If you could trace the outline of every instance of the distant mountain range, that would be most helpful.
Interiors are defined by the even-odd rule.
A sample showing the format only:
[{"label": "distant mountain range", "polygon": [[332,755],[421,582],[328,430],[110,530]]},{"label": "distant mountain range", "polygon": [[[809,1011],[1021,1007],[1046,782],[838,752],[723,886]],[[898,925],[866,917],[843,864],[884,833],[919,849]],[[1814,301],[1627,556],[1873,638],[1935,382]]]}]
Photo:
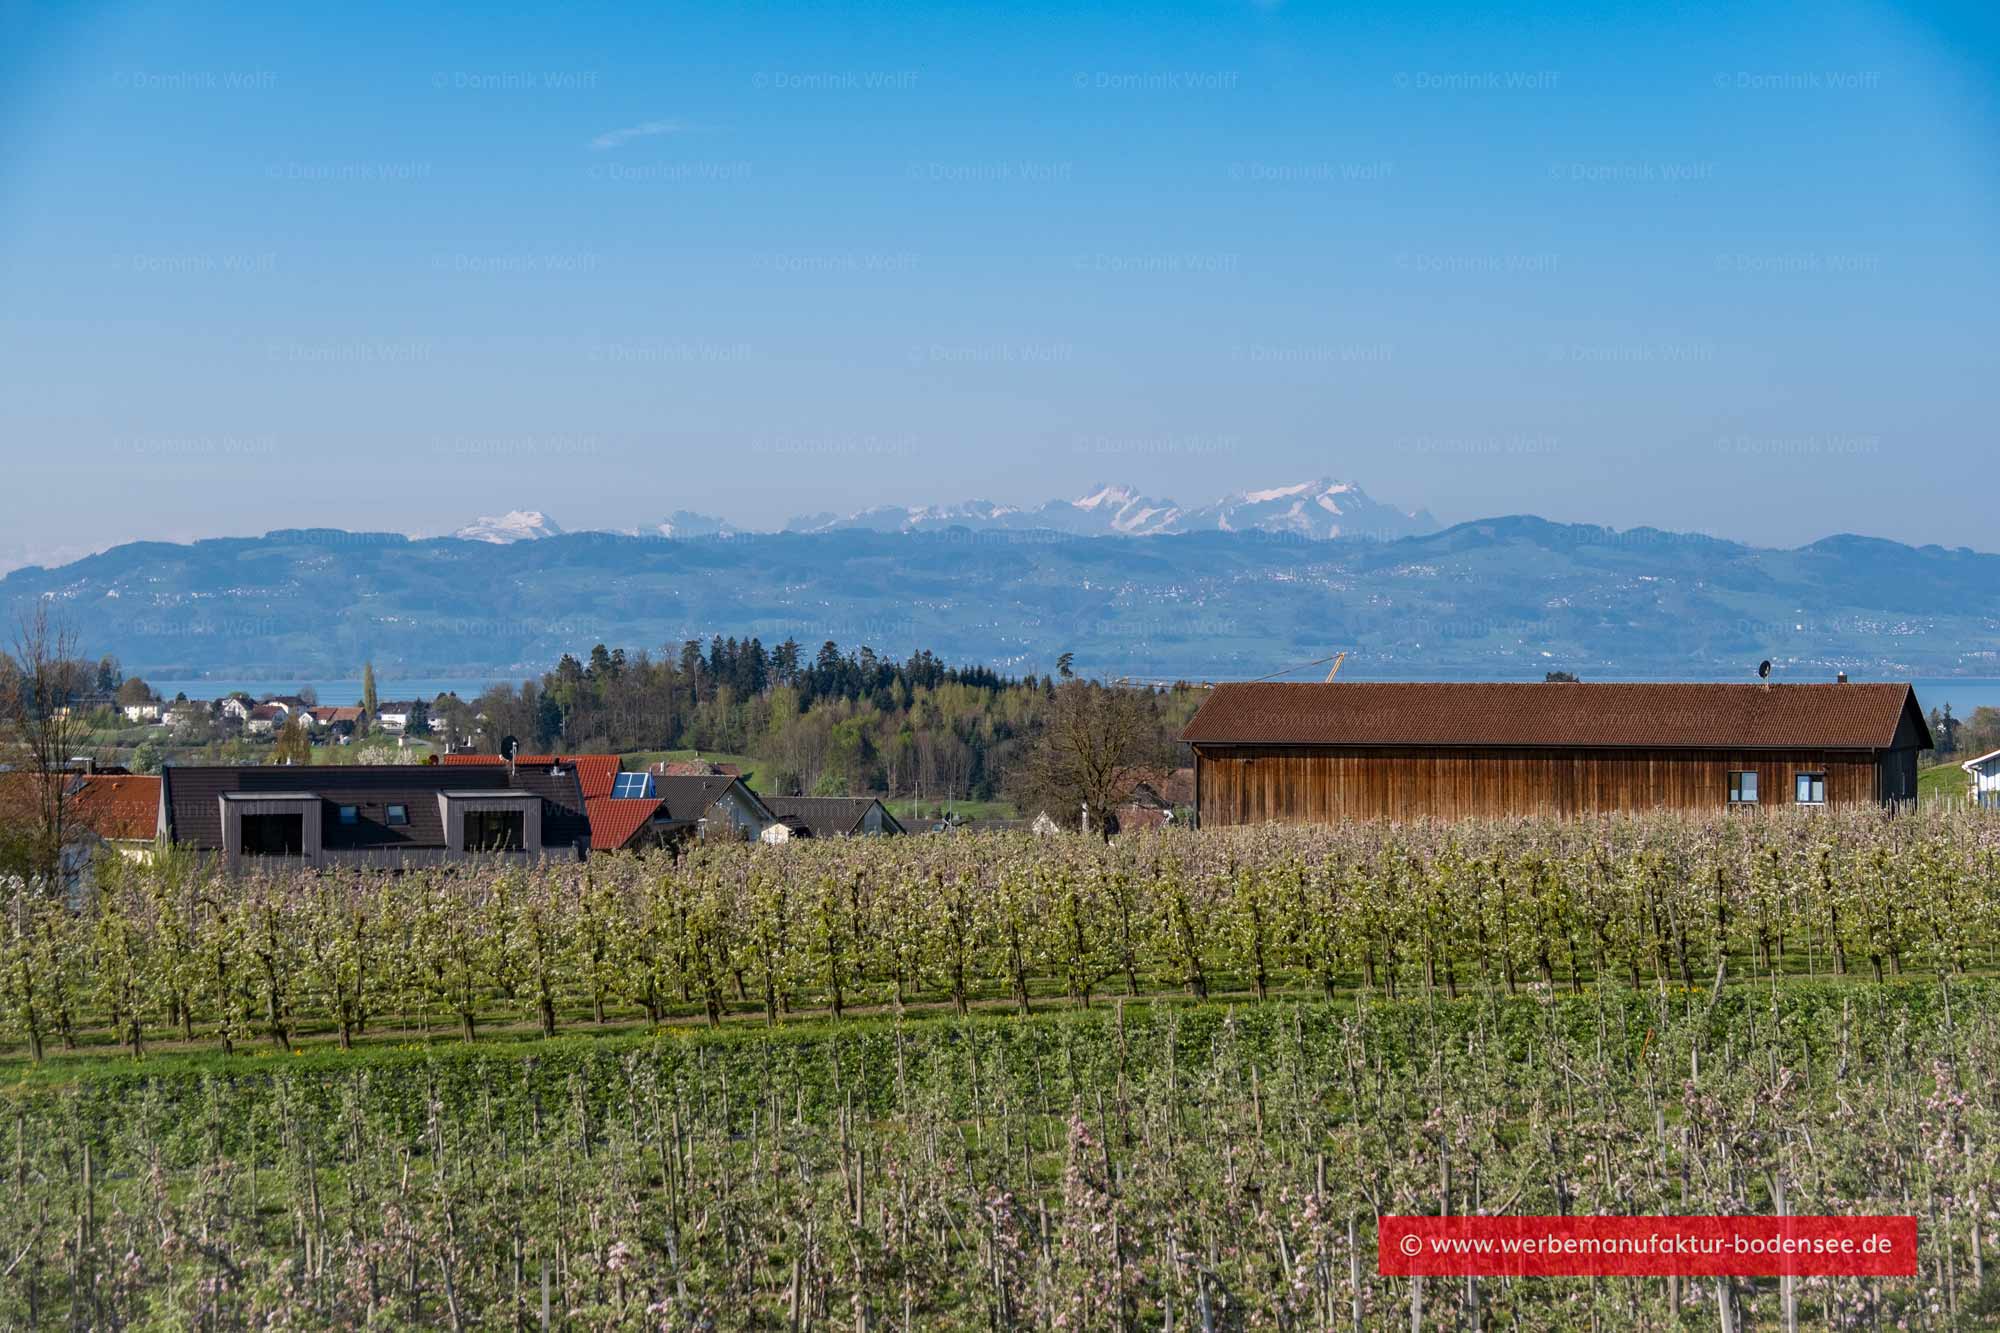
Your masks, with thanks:
[{"label": "distant mountain range", "polygon": [[[1375,501],[1354,483],[1324,479],[1234,494],[1200,507],[1184,508],[1171,500],[1146,497],[1130,486],[1097,485],[1082,497],[1025,507],[980,500],[920,507],[880,506],[845,515],[826,512],[794,517],[781,530],[796,533],[864,530],[882,532],[937,532],[961,528],[972,531],[1053,532],[1074,536],[1154,536],[1207,531],[1275,533],[1312,540],[1358,537],[1385,540],[1435,532],[1440,527],[1428,511],[1402,509]],[[514,511],[499,517],[483,517],[451,534],[457,538],[502,544],[561,535],[563,530],[540,511]],[[681,509],[646,534],[677,538],[742,535],[749,530],[726,520]]]},{"label": "distant mountain range", "polygon": [[[545,515],[519,513],[481,522],[474,540],[318,529],[180,543],[133,542],[55,569],[22,568],[0,579],[0,611],[46,597],[73,623],[89,653],[115,652],[129,670],[154,677],[349,678],[364,660],[404,678],[530,674],[598,642],[653,651],[717,635],[865,645],[899,656],[922,646],[953,660],[1045,673],[1068,650],[1083,671],[1152,679],[1250,678],[1349,649],[1346,673],[1379,677],[1522,677],[1562,668],[1590,677],[1633,675],[1742,678],[1766,656],[1790,679],[2000,674],[2000,556],[1842,535],[1787,551],[1649,529],[1622,531],[1515,516],[1388,540],[1309,540],[1287,527],[1295,518],[1315,529],[1354,493],[1313,486],[1243,495],[1175,521],[1201,530],[1112,537],[1013,527],[1007,515],[938,529],[936,516],[798,531],[675,538],[558,531]],[[1108,489],[1066,504],[1078,514],[1143,526],[1158,504]],[[680,534],[710,521],[677,514],[666,523]]]}]

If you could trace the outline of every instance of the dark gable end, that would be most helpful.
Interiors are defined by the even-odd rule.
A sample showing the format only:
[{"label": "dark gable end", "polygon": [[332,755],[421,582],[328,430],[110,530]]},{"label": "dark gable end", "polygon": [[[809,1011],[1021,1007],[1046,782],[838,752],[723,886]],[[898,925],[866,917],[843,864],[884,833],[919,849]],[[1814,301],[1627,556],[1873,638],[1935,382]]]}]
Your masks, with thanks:
[{"label": "dark gable end", "polygon": [[1930,750],[1935,748],[1935,741],[1912,688],[1906,700],[1893,748],[1900,749]]}]

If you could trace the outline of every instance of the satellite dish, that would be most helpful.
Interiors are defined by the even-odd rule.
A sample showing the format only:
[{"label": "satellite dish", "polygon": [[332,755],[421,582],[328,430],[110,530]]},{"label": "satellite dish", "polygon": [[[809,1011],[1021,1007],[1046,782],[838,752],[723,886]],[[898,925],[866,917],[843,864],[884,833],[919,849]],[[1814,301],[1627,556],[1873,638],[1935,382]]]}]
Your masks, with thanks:
[{"label": "satellite dish", "polygon": [[1758,669],[1758,675],[1760,679],[1768,679],[1771,673],[1772,667],[1772,662],[1767,659],[1760,662]]},{"label": "satellite dish", "polygon": [[499,748],[502,756],[512,760],[518,750],[518,741],[513,735],[503,737]]}]

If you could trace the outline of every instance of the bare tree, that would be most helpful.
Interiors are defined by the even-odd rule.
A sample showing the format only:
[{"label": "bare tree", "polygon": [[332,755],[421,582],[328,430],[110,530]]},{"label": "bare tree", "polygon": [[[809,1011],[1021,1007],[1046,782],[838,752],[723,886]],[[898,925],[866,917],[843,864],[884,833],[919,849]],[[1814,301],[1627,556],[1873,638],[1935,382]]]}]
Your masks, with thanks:
[{"label": "bare tree", "polygon": [[1042,805],[1061,822],[1074,825],[1087,807],[1093,830],[1109,836],[1110,809],[1127,795],[1152,747],[1151,699],[1147,691],[1072,678],[1063,680],[1054,691],[1020,773],[1020,791],[1027,801]]},{"label": "bare tree", "polygon": [[272,764],[285,765],[289,764],[308,765],[312,763],[311,740],[298,712],[294,712],[288,715],[276,738],[269,760]]},{"label": "bare tree", "polygon": [[50,616],[47,601],[39,600],[18,618],[11,651],[0,659],[0,729],[8,753],[27,780],[16,785],[15,811],[28,873],[52,890],[59,885],[63,849],[81,826],[72,796],[68,765],[89,733],[81,701],[94,680],[93,667],[78,658],[75,630]]}]

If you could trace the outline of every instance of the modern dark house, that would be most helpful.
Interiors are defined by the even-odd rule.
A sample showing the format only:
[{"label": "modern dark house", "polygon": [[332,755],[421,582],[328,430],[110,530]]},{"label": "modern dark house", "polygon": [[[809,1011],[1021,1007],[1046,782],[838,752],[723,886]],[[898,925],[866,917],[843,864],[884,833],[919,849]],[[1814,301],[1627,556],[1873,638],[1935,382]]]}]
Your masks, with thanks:
[{"label": "modern dark house", "polygon": [[1593,815],[1651,810],[1769,809],[1915,801],[1917,755],[1933,741],[1908,684],[1462,683],[1358,683],[1251,683],[1218,685],[1180,735],[1194,752],[1196,804],[1201,826],[1346,820]]},{"label": "modern dark house", "polygon": [[405,765],[193,767],[168,765],[161,773],[159,826],[165,841],[222,857],[231,869],[290,864],[411,868],[477,857],[522,861],[583,859],[590,847],[590,828],[581,784],[574,766],[511,770],[498,764],[476,767]]}]

